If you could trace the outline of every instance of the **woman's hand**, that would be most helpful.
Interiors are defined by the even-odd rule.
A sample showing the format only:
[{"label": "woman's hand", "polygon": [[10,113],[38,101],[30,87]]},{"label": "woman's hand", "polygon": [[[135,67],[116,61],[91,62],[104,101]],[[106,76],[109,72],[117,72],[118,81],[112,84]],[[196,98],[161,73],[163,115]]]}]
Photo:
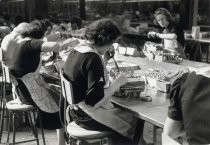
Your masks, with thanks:
[{"label": "woman's hand", "polygon": [[148,38],[154,37],[152,38],[157,37],[158,37],[158,33],[153,31],[148,32],[148,36],[147,34]]},{"label": "woman's hand", "polygon": [[114,106],[109,99],[107,100],[103,101],[105,100],[101,101],[100,101],[96,104],[95,104],[94,108],[96,109],[101,107],[102,108],[110,110],[108,109],[114,109]]},{"label": "woman's hand", "polygon": [[110,109],[114,107],[110,104],[110,99],[111,97],[114,93],[116,91],[123,85],[127,83],[127,79],[126,78],[123,74],[120,74],[106,90],[105,88],[105,95],[103,99],[101,100],[96,104],[95,104],[94,108],[97,108],[102,107],[108,109],[108,108]]},{"label": "woman's hand", "polygon": [[112,47],[107,51],[105,52],[104,57],[104,61],[107,62],[112,58],[114,57],[115,53],[115,51],[113,47]]},{"label": "woman's hand", "polygon": [[113,82],[111,85],[111,87],[117,88],[116,89],[116,90],[123,85],[127,83],[127,79],[125,75],[121,73],[120,73],[118,77],[117,75],[117,77]]}]

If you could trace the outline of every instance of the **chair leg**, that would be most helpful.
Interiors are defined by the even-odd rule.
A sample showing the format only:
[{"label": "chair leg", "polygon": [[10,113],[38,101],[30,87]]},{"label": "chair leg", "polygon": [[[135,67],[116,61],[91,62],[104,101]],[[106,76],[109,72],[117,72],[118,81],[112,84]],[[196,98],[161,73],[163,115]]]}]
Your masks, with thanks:
[{"label": "chair leg", "polygon": [[5,87],[5,83],[2,76],[2,80],[0,81],[2,81],[1,88],[1,97],[0,102],[1,103],[0,106],[1,111],[0,109],[1,113],[0,122],[1,123],[0,128],[0,144],[2,141],[3,128],[4,124],[3,126],[4,123],[4,119],[5,107],[5,99],[4,101],[5,97],[5,89],[4,85]]},{"label": "chair leg", "polygon": [[13,118],[12,122],[13,126],[13,145],[15,145],[15,141],[16,129],[15,123],[16,121],[16,113],[13,113],[13,117],[11,118]]},{"label": "chair leg", "polygon": [[[37,108],[37,113],[39,117],[39,120],[41,132],[43,141],[43,145],[46,145],[45,138],[44,134],[43,127],[41,119],[41,116],[39,110]],[[35,116],[34,115],[34,117],[35,117]]]},{"label": "chair leg", "polygon": [[1,111],[0,124],[1,122],[0,129],[0,144],[1,142],[2,136],[4,124],[4,115],[5,109],[4,104],[2,104],[1,108],[2,106]]},{"label": "chair leg", "polygon": [[[30,112],[31,113],[30,111],[27,112],[28,116],[30,125],[35,138],[37,142],[37,145],[39,145],[38,131],[37,130],[35,124],[34,120],[33,122]],[[33,114],[33,111],[32,112]]]},{"label": "chair leg", "polygon": [[103,145],[103,139],[104,138],[100,139],[100,145]]},{"label": "chair leg", "polygon": [[110,136],[108,139],[108,145],[112,145],[112,141]]},{"label": "chair leg", "polygon": [[8,123],[8,129],[7,140],[8,145],[9,143],[10,132],[11,126],[11,112],[9,110],[9,116],[8,120],[9,118]]},{"label": "chair leg", "polygon": [[157,131],[158,127],[154,125],[153,126],[153,144],[156,145],[156,141],[157,143],[156,139]]},{"label": "chair leg", "polygon": [[70,136],[69,143],[71,145],[73,145],[73,142],[71,137]]}]

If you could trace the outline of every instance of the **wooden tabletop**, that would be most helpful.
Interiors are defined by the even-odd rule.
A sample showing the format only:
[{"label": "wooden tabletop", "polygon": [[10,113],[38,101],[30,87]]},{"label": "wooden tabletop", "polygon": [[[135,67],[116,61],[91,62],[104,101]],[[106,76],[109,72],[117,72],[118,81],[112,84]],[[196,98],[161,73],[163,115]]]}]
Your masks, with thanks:
[{"label": "wooden tabletop", "polygon": [[[127,111],[132,112],[135,116],[140,118],[146,121],[159,127],[163,128],[167,114],[169,102],[169,94],[158,91],[154,90],[156,89],[147,88],[145,92],[146,93],[141,95],[148,95],[152,97],[152,102],[144,102],[139,99],[134,98],[126,99],[118,97],[119,98],[115,97],[112,98],[112,102],[118,106],[119,107]],[[145,58],[126,56],[124,56],[120,54],[116,55],[116,59],[120,59],[120,60],[128,62],[137,64],[139,65],[141,69],[146,69],[150,68],[154,69],[158,69],[174,71],[186,69],[186,68],[197,69],[204,67],[210,66],[209,64],[185,60],[180,64],[176,64],[161,62],[152,61]]]},{"label": "wooden tabletop", "polygon": [[150,68],[154,69],[169,70],[173,71],[182,70],[188,68],[197,68],[208,67],[206,66],[210,67],[210,64],[200,62],[185,60],[183,60],[183,62],[179,64],[175,64],[171,63],[161,62],[150,60],[146,58],[136,57],[129,56],[125,56],[121,54],[116,54],[115,58],[117,59],[115,60],[121,60],[127,62],[134,63],[139,65],[141,69],[146,69]]},{"label": "wooden tabletop", "polygon": [[[147,88],[145,92],[140,94],[143,95],[148,95],[152,97],[152,102],[144,102],[139,99],[135,98],[126,99],[124,98],[116,97],[112,97],[112,102],[118,106],[119,107],[127,111],[132,112],[135,116],[140,118],[146,121],[159,127],[163,128],[167,114],[169,102],[168,96],[169,94],[158,91],[154,90],[156,89]],[[134,63],[139,65],[141,69],[151,69],[149,68],[156,69],[175,71],[189,68],[192,69],[198,69],[202,67],[210,67],[210,64],[197,62],[193,61],[184,60],[181,64],[176,64],[161,62],[154,61],[139,57],[125,56],[120,54],[116,54],[115,57],[117,60],[126,61],[124,62]],[[64,62],[61,62],[56,64],[59,66],[57,67],[62,68],[64,64]]]},{"label": "wooden tabletop", "polygon": [[141,99],[133,98],[127,99],[118,97],[114,97],[112,98],[112,102],[118,106],[120,108],[130,112],[134,114],[135,116],[144,120],[159,127],[163,128],[167,114],[168,107],[169,103],[168,94],[157,91],[153,89],[149,89],[146,91],[146,95],[148,95],[152,97],[152,101],[150,102],[146,102],[139,100]]},{"label": "wooden tabletop", "polygon": [[193,40],[198,41],[204,43],[209,43],[210,45],[210,37],[205,37],[203,38],[196,39],[190,38],[185,38],[185,40]]}]

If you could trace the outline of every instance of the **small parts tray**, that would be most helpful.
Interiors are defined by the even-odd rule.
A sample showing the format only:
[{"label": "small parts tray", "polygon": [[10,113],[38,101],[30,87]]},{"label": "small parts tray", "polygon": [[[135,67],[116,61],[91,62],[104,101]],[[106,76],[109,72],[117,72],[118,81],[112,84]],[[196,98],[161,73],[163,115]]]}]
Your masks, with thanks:
[{"label": "small parts tray", "polygon": [[125,85],[121,86],[119,90],[116,92],[115,92],[114,96],[120,97],[123,98],[136,98],[136,99],[140,98],[141,91],[142,93],[145,89],[145,82],[135,82],[134,84],[130,83],[128,83]]}]

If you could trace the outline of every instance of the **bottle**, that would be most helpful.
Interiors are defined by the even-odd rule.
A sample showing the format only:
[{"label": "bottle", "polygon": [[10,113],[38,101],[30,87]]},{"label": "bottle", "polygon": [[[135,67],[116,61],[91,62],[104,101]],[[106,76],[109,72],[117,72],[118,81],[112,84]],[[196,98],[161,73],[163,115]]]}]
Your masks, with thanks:
[{"label": "bottle", "polygon": [[192,38],[195,39],[199,39],[200,35],[200,27],[198,26],[193,26],[192,29]]}]

